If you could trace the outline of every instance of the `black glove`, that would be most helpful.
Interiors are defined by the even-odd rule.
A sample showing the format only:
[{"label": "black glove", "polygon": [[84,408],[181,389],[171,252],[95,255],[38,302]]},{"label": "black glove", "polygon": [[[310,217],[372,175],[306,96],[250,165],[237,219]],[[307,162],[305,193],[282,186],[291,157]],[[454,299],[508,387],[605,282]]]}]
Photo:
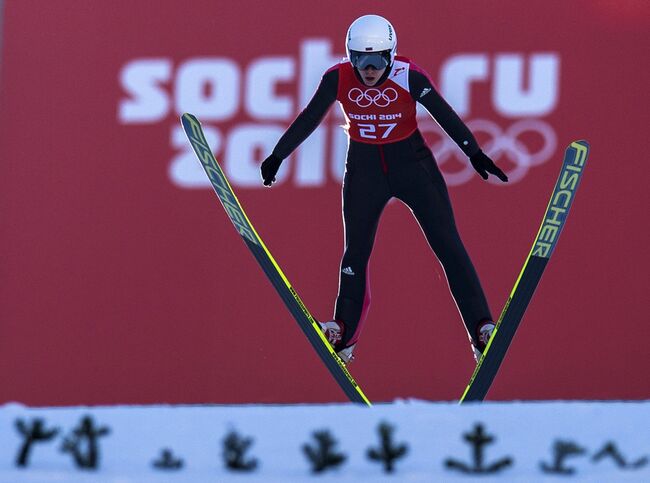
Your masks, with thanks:
[{"label": "black glove", "polygon": [[264,185],[270,187],[272,183],[276,181],[275,177],[281,165],[283,160],[278,157],[273,153],[262,162],[260,170]]},{"label": "black glove", "polygon": [[486,180],[488,179],[488,173],[492,174],[499,178],[502,182],[507,182],[508,178],[506,174],[494,164],[494,162],[485,154],[480,150],[469,158],[472,165],[482,178]]}]

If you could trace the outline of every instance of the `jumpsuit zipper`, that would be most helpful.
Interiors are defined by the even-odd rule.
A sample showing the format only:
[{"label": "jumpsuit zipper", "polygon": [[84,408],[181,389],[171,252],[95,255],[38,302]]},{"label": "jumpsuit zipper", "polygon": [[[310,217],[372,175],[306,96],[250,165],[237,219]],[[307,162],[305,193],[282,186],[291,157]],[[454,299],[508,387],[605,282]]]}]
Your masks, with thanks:
[{"label": "jumpsuit zipper", "polygon": [[385,175],[388,171],[388,167],[384,156],[383,145],[379,144],[378,146],[380,157],[382,168],[382,169]]}]

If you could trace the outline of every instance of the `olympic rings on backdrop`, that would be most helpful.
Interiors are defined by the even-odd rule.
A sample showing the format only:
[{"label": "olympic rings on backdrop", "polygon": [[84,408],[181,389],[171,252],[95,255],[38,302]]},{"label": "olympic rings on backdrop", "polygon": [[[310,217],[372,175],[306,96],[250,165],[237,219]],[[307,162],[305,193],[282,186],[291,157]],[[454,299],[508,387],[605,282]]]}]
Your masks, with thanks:
[{"label": "olympic rings on backdrop", "polygon": [[373,104],[379,107],[386,107],[391,103],[397,100],[398,94],[394,88],[389,87],[381,91],[375,88],[368,89],[364,91],[358,88],[351,89],[348,94],[348,99],[358,105],[359,107],[364,108],[371,106]]},{"label": "olympic rings on backdrop", "polygon": [[[515,183],[523,179],[531,167],[542,164],[549,160],[557,148],[557,135],[551,126],[546,122],[536,119],[523,119],[515,122],[504,131],[499,125],[491,121],[483,119],[468,121],[467,125],[471,132],[482,138],[481,134],[487,134],[489,138],[488,142],[483,142],[481,147],[497,164],[505,159],[514,164],[514,168],[508,169],[508,162],[505,166],[499,165],[508,175],[510,183]],[[423,133],[439,135],[439,140],[430,146],[448,185],[453,186],[464,184],[472,179],[475,175],[474,170],[464,154],[452,140],[433,122],[419,122],[420,129]],[[532,133],[541,138],[542,146],[535,151],[531,150],[522,139],[523,133]],[[451,172],[445,172],[442,167],[453,159],[457,161],[455,165],[463,165],[463,170]],[[497,183],[490,177],[490,182]]]}]

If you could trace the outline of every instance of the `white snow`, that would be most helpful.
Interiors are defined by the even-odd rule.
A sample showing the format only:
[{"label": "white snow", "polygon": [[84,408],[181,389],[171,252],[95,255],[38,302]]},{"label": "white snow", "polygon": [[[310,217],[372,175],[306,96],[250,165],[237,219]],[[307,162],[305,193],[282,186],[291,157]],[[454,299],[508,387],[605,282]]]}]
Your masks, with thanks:
[{"label": "white snow", "polygon": [[[650,458],[650,402],[589,402],[489,403],[461,406],[454,403],[438,403],[410,400],[378,405],[368,408],[350,404],[274,406],[144,406],[31,408],[16,404],[0,405],[0,483],[31,482],[100,483],[207,482],[277,483],[292,482],[355,482],[516,481],[520,482],[587,481],[597,482],[650,481],[650,462],[638,468],[620,468],[610,456],[595,462],[591,458],[611,441],[628,463],[643,462],[642,458]],[[83,471],[75,468],[71,456],[59,450],[62,442],[84,415],[91,415],[96,425],[111,427],[110,434],[99,439],[100,463],[97,471]],[[444,461],[451,458],[469,465],[473,462],[472,449],[462,436],[474,430],[476,423],[482,423],[487,434],[495,437],[495,442],[485,445],[484,466],[508,456],[514,459],[513,465],[494,475],[469,475],[447,469]],[[301,448],[306,443],[314,444],[312,432],[327,428],[338,442],[336,449],[348,456],[346,462],[339,468],[314,476]],[[394,474],[384,474],[381,465],[366,458],[367,448],[378,446],[377,426],[383,420],[395,427],[394,442],[408,444],[409,450],[405,457],[397,461]],[[18,417],[29,423],[36,417],[45,419],[46,428],[59,427],[62,431],[53,441],[34,444],[27,468],[17,469],[14,463],[23,439],[13,425]],[[258,469],[251,473],[232,473],[225,468],[221,456],[223,439],[230,430],[254,440],[245,457],[259,459]],[[586,449],[585,454],[567,458],[564,466],[576,468],[572,476],[546,474],[541,471],[540,462],[554,463],[553,445],[556,440],[572,441]],[[169,448],[185,462],[184,468],[174,471],[154,470],[152,463],[160,454],[162,448]]]}]

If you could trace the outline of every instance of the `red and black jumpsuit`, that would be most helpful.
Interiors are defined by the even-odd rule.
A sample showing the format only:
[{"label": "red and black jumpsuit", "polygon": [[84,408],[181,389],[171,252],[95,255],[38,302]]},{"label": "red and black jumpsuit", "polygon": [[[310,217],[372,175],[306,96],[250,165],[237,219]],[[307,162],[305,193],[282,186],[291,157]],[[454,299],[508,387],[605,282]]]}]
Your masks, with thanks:
[{"label": "red and black jumpsuit", "polygon": [[317,127],[335,100],[339,100],[346,117],[349,142],[343,186],[343,210],[345,234],[345,250],[342,258],[339,287],[334,318],[344,323],[345,328],[342,343],[334,349],[340,350],[357,342],[369,306],[370,296],[367,268],[381,214],[388,201],[395,196],[411,209],[433,250],[443,267],[452,293],[471,338],[476,340],[476,328],[482,320],[491,319],[490,311],[476,272],[458,234],[446,185],[433,156],[416,125],[416,102],[421,103],[468,157],[480,150],[475,138],[462,121],[435,89],[428,75],[408,59],[398,56],[375,86],[369,87],[362,82],[355,68],[346,60],[329,69],[324,75],[314,96],[280,139],[272,153],[284,160]]}]

